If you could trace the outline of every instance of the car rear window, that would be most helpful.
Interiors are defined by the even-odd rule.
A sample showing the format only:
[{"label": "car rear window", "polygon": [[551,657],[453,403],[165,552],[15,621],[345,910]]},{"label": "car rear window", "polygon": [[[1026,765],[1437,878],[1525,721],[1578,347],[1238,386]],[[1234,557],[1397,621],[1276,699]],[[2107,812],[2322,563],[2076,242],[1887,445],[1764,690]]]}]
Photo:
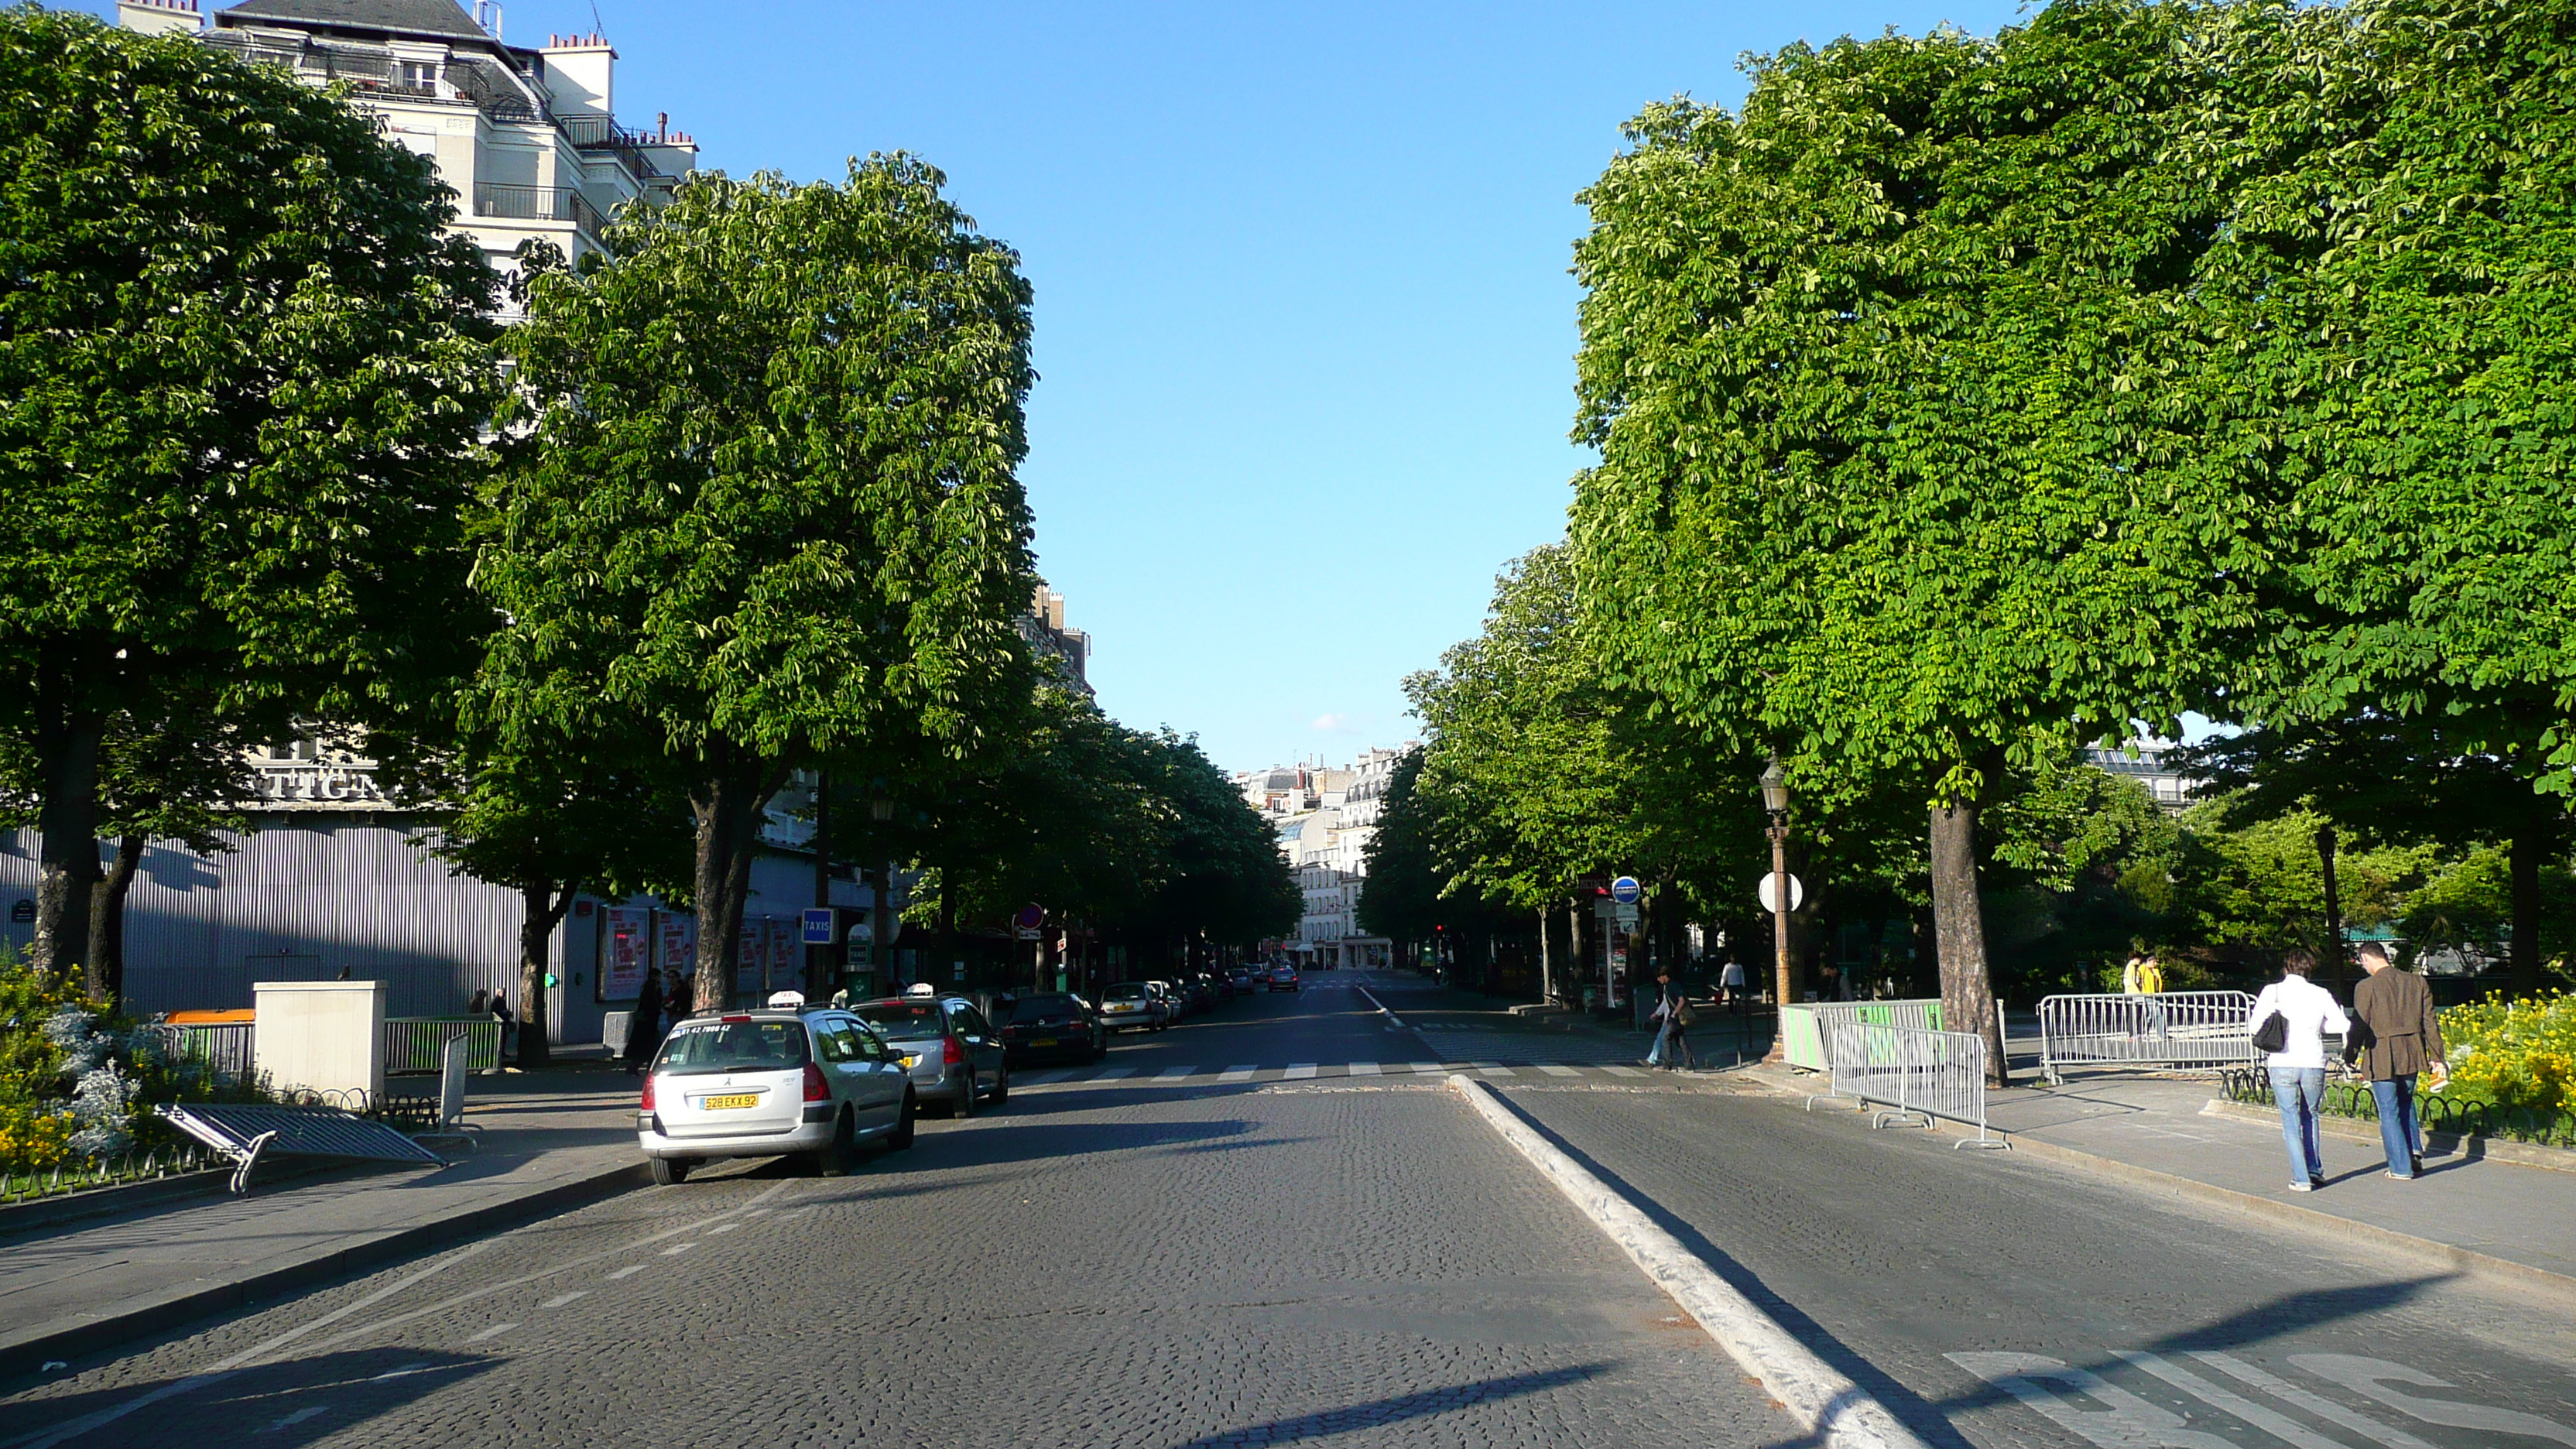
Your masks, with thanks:
[{"label": "car rear window", "polygon": [[1124,1000],[1143,999],[1149,994],[1147,986],[1143,983],[1122,983],[1110,986],[1105,994],[1107,999]]},{"label": "car rear window", "polygon": [[678,1074],[795,1069],[803,1066],[808,1059],[806,1030],[803,1021],[688,1022],[675,1027],[662,1046],[655,1071]]},{"label": "car rear window", "polygon": [[1065,995],[1038,995],[1020,998],[1011,1009],[1011,1020],[1030,1020],[1071,1015],[1076,1011],[1072,997]]},{"label": "car rear window", "polygon": [[920,1040],[946,1035],[946,1021],[938,1002],[926,1000],[875,1004],[855,1008],[853,1013],[876,1028],[881,1035],[891,1040]]}]

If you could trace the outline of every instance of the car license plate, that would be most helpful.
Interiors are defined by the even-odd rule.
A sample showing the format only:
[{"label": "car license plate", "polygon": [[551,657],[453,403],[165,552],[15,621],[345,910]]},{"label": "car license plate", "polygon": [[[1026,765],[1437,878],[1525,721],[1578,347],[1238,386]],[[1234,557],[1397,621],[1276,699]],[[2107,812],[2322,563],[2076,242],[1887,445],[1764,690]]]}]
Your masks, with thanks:
[{"label": "car license plate", "polygon": [[746,1093],[704,1097],[701,1101],[702,1109],[709,1110],[747,1109],[757,1106],[759,1095]]},{"label": "car license plate", "polygon": [[1038,1038],[1031,1041],[1029,1045],[1033,1047],[1051,1047],[1059,1044],[1058,1039],[1052,1038]]}]

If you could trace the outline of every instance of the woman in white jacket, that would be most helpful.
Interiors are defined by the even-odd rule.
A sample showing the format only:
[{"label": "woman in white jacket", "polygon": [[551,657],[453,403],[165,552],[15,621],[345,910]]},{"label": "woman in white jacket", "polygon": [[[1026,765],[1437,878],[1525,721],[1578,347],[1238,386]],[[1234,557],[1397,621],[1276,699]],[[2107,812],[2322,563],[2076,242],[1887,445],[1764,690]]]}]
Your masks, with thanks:
[{"label": "woman in white jacket", "polygon": [[2291,1176],[2290,1191],[2307,1192],[2324,1185],[2318,1122],[2325,1081],[2325,1034],[2347,1034],[2350,1025],[2344,1011],[2329,992],[2308,980],[2316,964],[2313,953],[2297,948],[2284,955],[2284,978],[2262,989],[2249,1013],[2249,1030],[2259,1033],[2268,1017],[2278,1014],[2287,1026],[2283,1049],[2266,1054],[2270,1080],[2280,1116]]}]

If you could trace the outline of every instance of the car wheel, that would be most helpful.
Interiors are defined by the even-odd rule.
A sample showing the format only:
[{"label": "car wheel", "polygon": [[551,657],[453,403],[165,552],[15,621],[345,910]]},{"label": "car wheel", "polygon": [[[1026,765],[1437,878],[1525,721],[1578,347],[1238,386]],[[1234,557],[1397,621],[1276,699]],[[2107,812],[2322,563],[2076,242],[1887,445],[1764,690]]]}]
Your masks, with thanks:
[{"label": "car wheel", "polygon": [[827,1177],[846,1176],[855,1166],[857,1153],[854,1137],[854,1119],[846,1107],[836,1120],[834,1133],[829,1143],[815,1154],[816,1165],[820,1175]]},{"label": "car wheel", "polygon": [[971,1118],[975,1113],[977,1105],[977,1088],[974,1074],[970,1068],[964,1078],[951,1115],[959,1119]]},{"label": "car wheel", "polygon": [[911,1147],[915,1139],[915,1125],[918,1113],[918,1102],[915,1093],[908,1087],[901,1102],[895,1125],[884,1141],[889,1150],[898,1150]]},{"label": "car wheel", "polygon": [[1000,1072],[990,1094],[989,1101],[991,1105],[998,1106],[1007,1103],[1009,1090],[1009,1070],[1007,1062]]},{"label": "car wheel", "polygon": [[657,1185],[668,1186],[683,1183],[696,1164],[693,1160],[656,1157],[649,1159],[652,1181]]}]

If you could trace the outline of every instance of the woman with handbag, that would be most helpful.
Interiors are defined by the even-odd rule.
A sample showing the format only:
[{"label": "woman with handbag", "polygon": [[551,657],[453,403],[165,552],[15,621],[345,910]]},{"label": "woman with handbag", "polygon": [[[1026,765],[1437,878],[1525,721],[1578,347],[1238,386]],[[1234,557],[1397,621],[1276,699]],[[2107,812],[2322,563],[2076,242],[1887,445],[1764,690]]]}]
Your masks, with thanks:
[{"label": "woman with handbag", "polygon": [[2252,1046],[2263,1053],[2280,1117],[2291,1176],[2289,1191],[2306,1193],[2324,1185],[2319,1125],[2325,1078],[2324,1035],[2349,1032],[2349,1019],[2330,993],[2309,981],[2317,960],[2313,953],[2296,947],[2284,955],[2282,979],[2263,988],[2249,1012]]}]

